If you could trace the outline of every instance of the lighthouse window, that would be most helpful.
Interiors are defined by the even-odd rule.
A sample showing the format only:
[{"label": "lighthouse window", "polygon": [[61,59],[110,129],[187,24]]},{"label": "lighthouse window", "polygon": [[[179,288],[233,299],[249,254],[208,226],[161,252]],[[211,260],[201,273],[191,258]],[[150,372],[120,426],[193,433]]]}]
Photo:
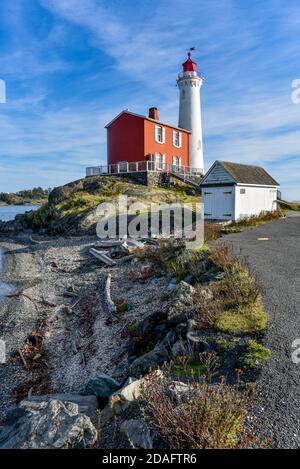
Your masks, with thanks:
[{"label": "lighthouse window", "polygon": [[177,131],[174,130],[173,133],[173,145],[178,148],[182,146],[182,137],[181,132]]},{"label": "lighthouse window", "polygon": [[156,142],[161,143],[165,143],[165,129],[162,127],[156,125],[155,128],[155,138]]}]

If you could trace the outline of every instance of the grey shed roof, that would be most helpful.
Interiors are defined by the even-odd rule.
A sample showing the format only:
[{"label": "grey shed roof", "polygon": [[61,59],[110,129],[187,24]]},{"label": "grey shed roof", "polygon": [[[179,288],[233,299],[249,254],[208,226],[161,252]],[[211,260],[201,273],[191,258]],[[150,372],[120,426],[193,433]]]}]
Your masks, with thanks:
[{"label": "grey shed roof", "polygon": [[[248,165],[228,162],[222,161],[217,161],[213,166],[217,164],[221,165],[229,175],[233,178],[236,183],[245,184],[261,185],[280,186],[280,184],[269,174],[268,174],[264,168],[257,166]],[[205,185],[205,176],[203,182]]]}]

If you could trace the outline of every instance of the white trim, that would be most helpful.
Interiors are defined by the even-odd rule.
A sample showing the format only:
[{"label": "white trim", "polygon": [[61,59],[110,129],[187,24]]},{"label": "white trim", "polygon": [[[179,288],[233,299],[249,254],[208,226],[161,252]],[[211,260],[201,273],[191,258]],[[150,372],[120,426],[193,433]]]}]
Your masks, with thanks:
[{"label": "white trim", "polygon": [[[155,125],[155,139],[156,143],[163,144],[165,143],[165,129],[164,127],[159,125]],[[160,131],[161,129],[161,140],[160,140],[158,131]]]},{"label": "white trim", "polygon": [[[173,146],[177,148],[181,148],[182,146],[182,132],[173,129],[172,136],[172,140]],[[176,143],[176,138],[178,135],[178,146]]]}]

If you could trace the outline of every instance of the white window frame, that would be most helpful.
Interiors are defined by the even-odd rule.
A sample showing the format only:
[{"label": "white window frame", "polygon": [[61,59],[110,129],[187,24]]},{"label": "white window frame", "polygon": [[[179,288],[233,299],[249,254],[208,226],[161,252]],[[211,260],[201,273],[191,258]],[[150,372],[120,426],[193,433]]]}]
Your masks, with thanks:
[{"label": "white window frame", "polygon": [[155,156],[155,164],[156,170],[161,171],[165,170],[164,169],[165,163],[165,155],[161,153],[156,153]]},{"label": "white window frame", "polygon": [[181,166],[181,157],[175,155],[175,156],[172,157],[172,164],[173,168],[175,171],[179,171],[179,170]]},{"label": "white window frame", "polygon": [[[173,146],[177,148],[181,148],[182,146],[182,132],[175,130],[173,130]],[[177,143],[176,139],[177,140],[178,138],[178,143]]]},{"label": "white window frame", "polygon": [[160,144],[164,144],[165,142],[165,128],[161,126],[155,125],[155,141]]}]

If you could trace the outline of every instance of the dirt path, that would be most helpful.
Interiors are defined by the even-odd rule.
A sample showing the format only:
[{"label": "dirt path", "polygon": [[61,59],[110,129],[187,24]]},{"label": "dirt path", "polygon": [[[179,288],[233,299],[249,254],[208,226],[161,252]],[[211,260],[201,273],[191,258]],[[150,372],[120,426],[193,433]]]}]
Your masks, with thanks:
[{"label": "dirt path", "polygon": [[[265,306],[270,315],[270,328],[265,339],[265,345],[272,350],[273,357],[263,368],[257,384],[258,396],[261,401],[258,406],[260,411],[256,427],[263,434],[267,436],[276,448],[300,448],[300,364],[296,365],[292,361],[292,344],[295,339],[300,338],[300,217],[292,217],[233,235],[227,236],[224,240],[233,244],[235,250],[248,258],[250,269],[256,276],[262,288]],[[270,238],[265,241],[259,241],[258,238]]]}]

